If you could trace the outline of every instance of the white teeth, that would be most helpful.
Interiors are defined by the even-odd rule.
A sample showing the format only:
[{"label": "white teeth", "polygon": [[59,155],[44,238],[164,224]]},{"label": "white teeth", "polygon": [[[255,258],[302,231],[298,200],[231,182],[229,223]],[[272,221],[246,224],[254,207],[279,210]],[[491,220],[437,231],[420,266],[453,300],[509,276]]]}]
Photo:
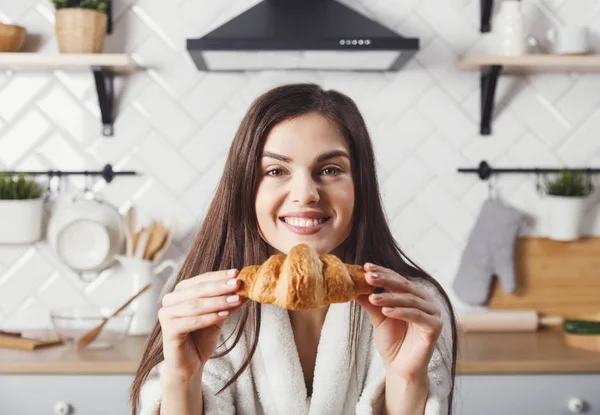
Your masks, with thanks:
[{"label": "white teeth", "polygon": [[285,217],[284,220],[287,223],[293,226],[300,227],[313,227],[325,222],[325,218],[319,219],[309,219],[290,217]]}]

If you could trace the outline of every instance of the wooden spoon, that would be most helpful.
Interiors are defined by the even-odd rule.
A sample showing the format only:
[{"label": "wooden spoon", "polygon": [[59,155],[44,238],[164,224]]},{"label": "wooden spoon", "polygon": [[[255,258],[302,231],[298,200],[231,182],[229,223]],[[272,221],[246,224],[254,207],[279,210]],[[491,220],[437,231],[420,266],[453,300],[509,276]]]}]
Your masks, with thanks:
[{"label": "wooden spoon", "polygon": [[171,220],[167,234],[166,239],[159,250],[155,253],[152,259],[153,262],[157,263],[162,257],[173,241],[176,229],[178,223],[177,219],[174,215]]},{"label": "wooden spoon", "polygon": [[136,234],[135,229],[137,226],[137,213],[135,207],[131,206],[128,210],[126,216],[125,224],[126,244],[126,256],[130,257],[133,256],[135,245],[134,235]]},{"label": "wooden spoon", "polygon": [[122,311],[133,301],[139,296],[150,288],[152,284],[146,284],[140,291],[130,298],[121,306],[109,317],[105,317],[103,321],[96,327],[85,333],[77,342],[77,348],[80,349],[86,346],[94,340],[99,334],[104,326],[106,325],[110,318],[114,317]]},{"label": "wooden spoon", "polygon": [[155,222],[153,225],[146,250],[144,257],[146,259],[152,261],[154,256],[159,250],[163,245],[166,240],[167,236],[167,230],[161,222]]},{"label": "wooden spoon", "polygon": [[137,239],[136,248],[135,247],[134,257],[140,259],[144,259],[144,254],[146,250],[147,245],[150,234],[148,229],[143,228],[138,234],[139,235]]}]

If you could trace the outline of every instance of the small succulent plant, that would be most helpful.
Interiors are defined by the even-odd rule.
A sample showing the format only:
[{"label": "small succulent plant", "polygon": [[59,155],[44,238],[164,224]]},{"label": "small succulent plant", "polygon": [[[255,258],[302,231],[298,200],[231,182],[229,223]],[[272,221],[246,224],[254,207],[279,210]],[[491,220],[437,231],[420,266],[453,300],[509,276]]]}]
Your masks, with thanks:
[{"label": "small succulent plant", "polygon": [[0,174],[0,200],[15,200],[36,199],[42,196],[44,192],[44,188],[33,179],[28,178],[22,173],[15,177],[14,175]]},{"label": "small succulent plant", "polygon": [[594,189],[590,176],[590,175],[584,172],[580,171],[564,169],[555,178],[545,181],[544,186],[544,191],[549,195],[557,196],[580,197],[588,196]]},{"label": "small succulent plant", "polygon": [[52,0],[54,4],[56,9],[67,8],[84,8],[96,10],[102,12],[106,12],[108,0]]}]

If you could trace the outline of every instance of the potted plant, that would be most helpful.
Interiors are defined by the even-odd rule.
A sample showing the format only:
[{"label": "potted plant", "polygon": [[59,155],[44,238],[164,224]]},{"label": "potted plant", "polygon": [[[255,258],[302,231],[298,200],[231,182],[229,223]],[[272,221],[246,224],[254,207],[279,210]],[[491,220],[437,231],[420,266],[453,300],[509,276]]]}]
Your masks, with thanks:
[{"label": "potted plant", "polygon": [[563,169],[555,178],[545,181],[544,188],[549,206],[550,214],[550,225],[548,238],[556,240],[569,241],[578,239],[580,235],[579,228],[585,205],[586,198],[591,194],[594,189],[591,179],[587,174],[581,171]]},{"label": "potted plant", "polygon": [[44,198],[45,194],[44,189],[41,185],[32,179],[27,178],[21,173],[16,177],[12,175],[0,174],[0,244],[18,244],[31,243],[40,240],[41,236]]},{"label": "potted plant", "polygon": [[101,53],[103,49],[107,25],[107,0],[53,0],[56,9],[55,20],[55,26],[59,51],[62,53]]}]

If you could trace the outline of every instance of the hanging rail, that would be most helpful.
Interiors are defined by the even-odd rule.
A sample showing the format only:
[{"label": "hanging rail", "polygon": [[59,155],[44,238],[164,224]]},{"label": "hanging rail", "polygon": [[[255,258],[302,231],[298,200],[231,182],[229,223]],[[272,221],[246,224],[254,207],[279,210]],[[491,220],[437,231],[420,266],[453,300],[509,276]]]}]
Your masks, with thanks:
[{"label": "hanging rail", "polygon": [[481,180],[486,180],[493,174],[518,173],[533,173],[537,174],[554,173],[558,173],[566,170],[574,172],[582,172],[590,174],[595,173],[600,173],[600,168],[492,168],[485,160],[480,162],[479,167],[475,168],[458,168],[458,173],[477,173]]},{"label": "hanging rail", "polygon": [[39,176],[44,175],[50,177],[57,176],[59,177],[73,175],[94,176],[102,176],[107,183],[111,182],[115,176],[126,176],[139,175],[139,173],[132,171],[121,171],[115,172],[110,164],[106,164],[101,171],[90,171],[86,170],[82,171],[64,171],[58,170],[36,171],[27,172],[25,171],[0,171],[0,175],[17,175],[22,174],[26,175]]}]

